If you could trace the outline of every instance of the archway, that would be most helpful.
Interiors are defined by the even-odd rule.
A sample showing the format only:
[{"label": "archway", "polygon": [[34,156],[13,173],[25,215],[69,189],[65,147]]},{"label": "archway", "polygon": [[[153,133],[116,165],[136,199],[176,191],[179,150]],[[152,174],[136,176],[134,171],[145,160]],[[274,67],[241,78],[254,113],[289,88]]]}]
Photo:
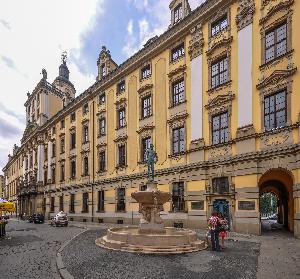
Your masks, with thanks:
[{"label": "archway", "polygon": [[[294,210],[293,187],[293,178],[292,174],[288,171],[284,169],[272,169],[263,174],[259,181],[260,197],[260,201],[264,194],[271,193],[277,197],[277,207],[276,211],[277,217],[277,223],[282,226],[275,226],[272,228],[280,228],[282,227],[292,232],[293,232],[294,228]],[[260,203],[260,211],[262,207]],[[262,218],[261,223],[262,225]]]}]

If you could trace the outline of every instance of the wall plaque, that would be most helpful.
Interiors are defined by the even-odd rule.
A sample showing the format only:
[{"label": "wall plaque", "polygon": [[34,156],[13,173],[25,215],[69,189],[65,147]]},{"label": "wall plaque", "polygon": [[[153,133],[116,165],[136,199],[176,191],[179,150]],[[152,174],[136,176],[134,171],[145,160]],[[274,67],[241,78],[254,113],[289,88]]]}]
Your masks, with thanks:
[{"label": "wall plaque", "polygon": [[239,201],[238,204],[238,209],[241,210],[255,210],[255,201]]},{"label": "wall plaque", "polygon": [[204,210],[204,201],[198,201],[194,202],[191,202],[191,209],[194,210]]}]

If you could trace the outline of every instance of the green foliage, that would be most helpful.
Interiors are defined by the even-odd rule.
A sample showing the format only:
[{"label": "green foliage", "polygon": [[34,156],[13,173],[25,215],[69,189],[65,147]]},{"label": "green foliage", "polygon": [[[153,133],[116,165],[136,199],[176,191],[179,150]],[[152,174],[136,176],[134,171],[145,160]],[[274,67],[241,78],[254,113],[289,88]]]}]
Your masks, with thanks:
[{"label": "green foliage", "polygon": [[263,194],[260,198],[260,212],[264,214],[268,214],[275,213],[277,208],[277,196],[272,193],[265,193],[267,194]]}]

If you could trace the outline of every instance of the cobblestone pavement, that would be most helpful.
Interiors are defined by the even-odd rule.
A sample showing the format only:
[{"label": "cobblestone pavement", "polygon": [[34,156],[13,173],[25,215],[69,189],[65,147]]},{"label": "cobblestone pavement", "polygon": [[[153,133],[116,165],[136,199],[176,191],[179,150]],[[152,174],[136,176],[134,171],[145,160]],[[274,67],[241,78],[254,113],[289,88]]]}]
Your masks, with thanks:
[{"label": "cobblestone pavement", "polygon": [[47,224],[32,224],[22,221],[13,221],[11,220],[7,226],[7,235],[5,239],[0,240],[0,278],[11,279],[21,278],[27,279],[36,278],[45,279],[60,278],[60,277],[57,271],[55,258],[57,249],[59,249],[62,243],[70,239],[82,230],[81,228],[73,227],[57,227],[59,228],[52,227]]},{"label": "cobblestone pavement", "polygon": [[116,278],[114,279],[123,278],[137,279],[146,278],[156,278],[169,279],[174,278],[203,279],[214,278],[223,279],[227,278],[236,279],[251,279],[256,277],[260,244],[246,241],[228,241],[226,251],[222,252],[200,251],[202,252],[182,255],[163,256],[143,255],[133,254],[124,252],[110,251],[99,247],[95,245],[95,239],[100,236],[105,234],[105,230],[94,230],[87,231],[76,238],[63,250],[63,260],[68,271],[76,278]]}]

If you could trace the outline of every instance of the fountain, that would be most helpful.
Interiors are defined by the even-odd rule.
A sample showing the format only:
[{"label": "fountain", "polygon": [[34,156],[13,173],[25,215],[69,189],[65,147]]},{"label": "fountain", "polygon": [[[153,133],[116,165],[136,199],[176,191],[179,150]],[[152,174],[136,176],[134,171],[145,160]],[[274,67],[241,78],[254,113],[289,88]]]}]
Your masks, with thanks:
[{"label": "fountain", "polygon": [[146,191],[138,191],[130,195],[140,204],[140,210],[142,214],[139,226],[130,226],[119,228],[109,228],[106,236],[96,239],[96,244],[103,248],[130,252],[156,254],[176,254],[199,251],[207,248],[206,242],[198,239],[195,231],[188,229],[181,229],[165,227],[159,213],[163,210],[163,204],[169,201],[171,197],[170,193],[160,191],[157,187],[157,182],[154,181],[154,164],[157,160],[157,156],[152,146],[147,150],[148,166],[148,179]]}]

